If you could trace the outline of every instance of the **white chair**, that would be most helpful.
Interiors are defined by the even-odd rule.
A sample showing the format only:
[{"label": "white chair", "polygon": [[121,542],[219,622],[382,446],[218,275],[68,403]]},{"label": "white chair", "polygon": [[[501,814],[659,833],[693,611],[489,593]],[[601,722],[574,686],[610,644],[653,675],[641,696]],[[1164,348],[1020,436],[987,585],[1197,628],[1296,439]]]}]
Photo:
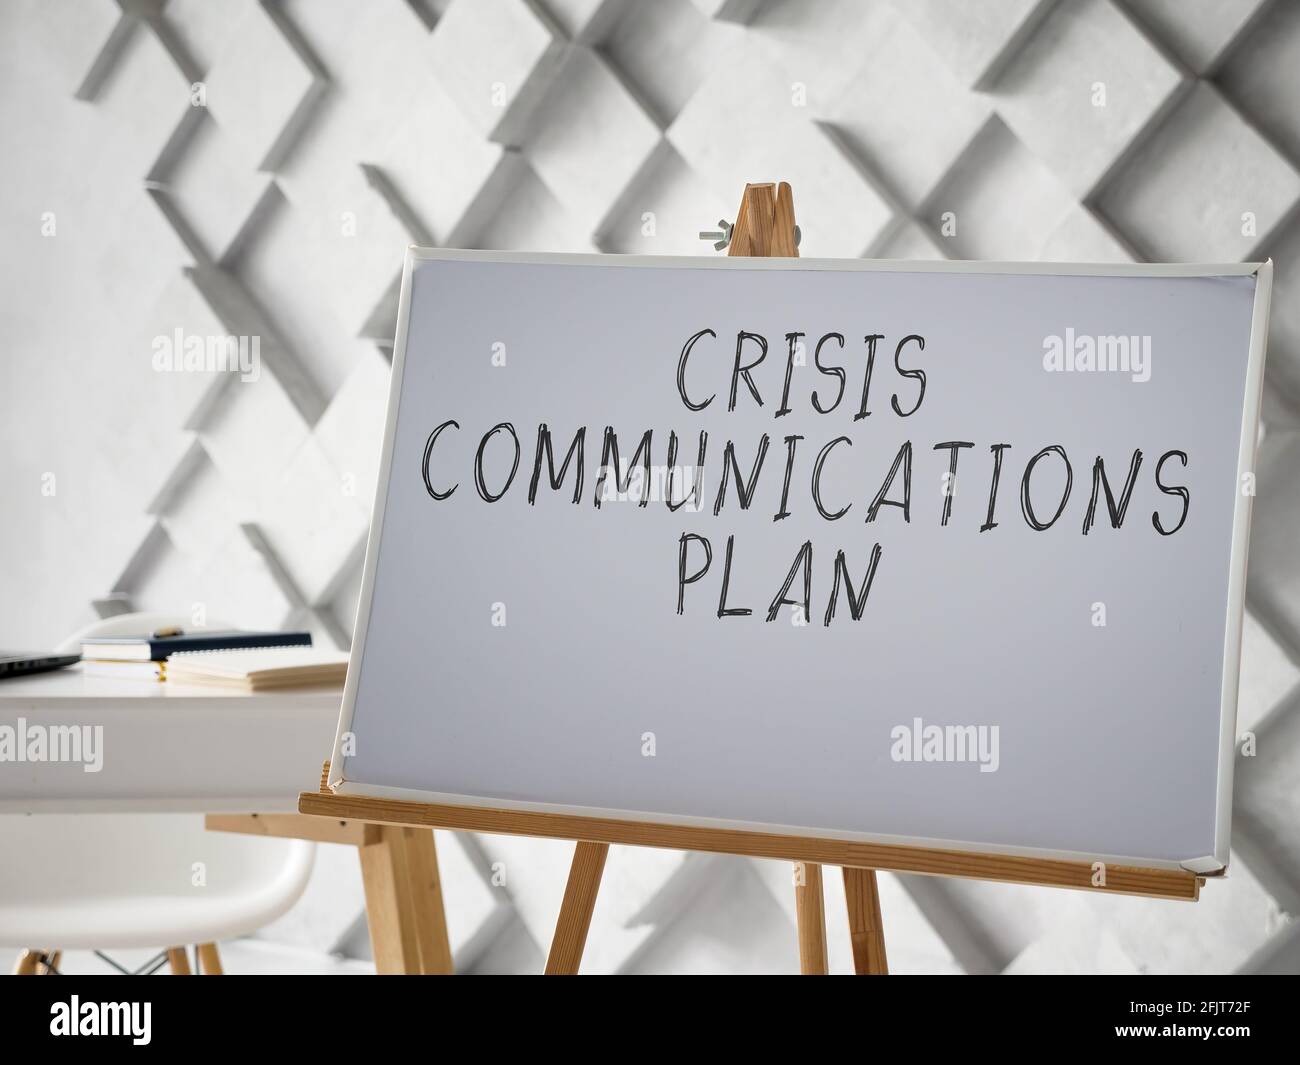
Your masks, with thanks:
[{"label": "white chair", "polygon": [[[169,947],[174,971],[186,969],[183,944],[197,944],[204,971],[220,971],[216,942],[249,934],[283,914],[303,895],[312,866],[315,846],[311,843],[204,831],[202,814],[35,814],[0,816],[0,944],[26,949],[30,955],[70,949],[103,950]],[[29,967],[39,965],[39,957],[23,957]]]},{"label": "white chair", "polygon": [[[173,973],[190,972],[185,945],[195,943],[201,972],[222,972],[216,942],[252,933],[286,912],[303,894],[313,865],[314,843],[205,831],[202,814],[137,813],[0,815],[0,945],[23,949],[15,973],[43,973],[56,966],[60,950],[72,949],[110,950],[154,947],[165,950]],[[76,649],[84,635],[130,634],[178,624],[191,630],[198,628],[172,616],[139,613],[104,619],[64,643]]]}]

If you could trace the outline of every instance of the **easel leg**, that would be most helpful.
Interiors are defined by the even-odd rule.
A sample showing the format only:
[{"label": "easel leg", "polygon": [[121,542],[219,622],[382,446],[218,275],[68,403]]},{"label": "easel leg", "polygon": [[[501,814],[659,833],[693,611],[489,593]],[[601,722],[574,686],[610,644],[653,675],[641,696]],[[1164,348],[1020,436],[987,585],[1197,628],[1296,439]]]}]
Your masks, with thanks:
[{"label": "easel leg", "polygon": [[427,974],[448,975],[453,973],[453,962],[446,923],[433,830],[407,827],[403,831],[412,898],[412,908],[421,960],[420,971]]},{"label": "easel leg", "polygon": [[358,848],[366,897],[367,919],[377,972],[383,973],[452,973],[453,965],[445,917],[433,829],[410,826],[382,824],[355,820],[279,814],[209,814],[205,822],[210,830],[350,845]]},{"label": "easel leg", "polygon": [[828,970],[822,872],[821,865],[805,862],[796,864],[796,909],[801,975],[826,975]]},{"label": "easel leg", "polygon": [[855,971],[859,975],[883,975],[888,973],[887,960],[881,915],[877,878],[874,870],[844,867],[843,874]]},{"label": "easel leg", "polygon": [[608,844],[578,841],[576,846],[561,908],[545,969],[546,975],[575,975],[578,971],[608,851]]},{"label": "easel leg", "polygon": [[405,839],[401,827],[381,826],[379,841],[359,847],[366,903],[367,918],[376,970],[381,974],[420,973],[420,948],[413,913],[413,902],[408,871]]}]

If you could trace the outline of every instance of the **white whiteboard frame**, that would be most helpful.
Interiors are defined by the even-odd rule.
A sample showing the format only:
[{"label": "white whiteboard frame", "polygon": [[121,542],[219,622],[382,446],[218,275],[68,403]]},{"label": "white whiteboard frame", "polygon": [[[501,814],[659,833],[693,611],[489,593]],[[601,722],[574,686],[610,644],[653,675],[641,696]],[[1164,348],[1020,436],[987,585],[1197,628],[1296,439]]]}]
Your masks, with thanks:
[{"label": "white whiteboard frame", "polygon": [[[354,662],[361,662],[369,623],[405,366],[413,269],[418,262],[435,261],[602,266],[655,269],[779,270],[890,273],[945,273],[1132,277],[1201,277],[1252,276],[1256,278],[1237,465],[1237,483],[1255,468],[1273,273],[1272,259],[1259,263],[1203,264],[1090,263],[858,260],[757,257],[657,256],[514,252],[427,248],[409,245],[403,267],[382,455],[351,649]],[[1238,491],[1233,523],[1222,675],[1214,853],[1176,861],[877,834],[601,808],[513,801],[366,784],[344,778],[344,741],[351,732],[360,670],[349,667],[327,784],[333,793],[490,809],[515,810],[690,827],[733,830],[987,854],[1185,870],[1205,876],[1226,872],[1230,853],[1231,808],[1245,583],[1252,496]]]}]

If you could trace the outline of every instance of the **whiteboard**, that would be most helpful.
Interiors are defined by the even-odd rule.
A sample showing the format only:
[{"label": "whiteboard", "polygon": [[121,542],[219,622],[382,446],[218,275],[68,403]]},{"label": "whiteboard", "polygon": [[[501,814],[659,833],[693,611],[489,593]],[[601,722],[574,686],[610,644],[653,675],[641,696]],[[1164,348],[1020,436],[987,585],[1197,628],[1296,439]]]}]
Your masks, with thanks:
[{"label": "whiteboard", "polygon": [[[404,272],[382,464],[330,784],[335,792],[867,841],[1211,871],[1226,866],[1244,577],[1271,265],[1066,265],[550,255],[411,249]],[[604,449],[607,427],[616,436],[620,465]]]}]

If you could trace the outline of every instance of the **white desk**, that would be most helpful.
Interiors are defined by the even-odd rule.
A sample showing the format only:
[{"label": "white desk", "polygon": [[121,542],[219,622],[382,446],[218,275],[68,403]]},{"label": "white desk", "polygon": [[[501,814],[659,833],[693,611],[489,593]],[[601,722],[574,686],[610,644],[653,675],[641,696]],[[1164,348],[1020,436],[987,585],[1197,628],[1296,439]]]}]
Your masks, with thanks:
[{"label": "white desk", "polygon": [[103,768],[95,774],[78,763],[0,761],[0,813],[108,812],[115,811],[198,812],[296,812],[298,793],[317,787],[322,764],[332,748],[342,689],[308,689],[250,694],[213,687],[181,686],[151,680],[88,676],[77,667],[0,681],[0,726],[17,726],[20,717],[29,725],[102,725]]},{"label": "white desk", "polygon": [[37,726],[102,726],[102,770],[87,773],[82,763],[0,761],[0,814],[143,812],[206,814],[209,829],[346,844],[358,847],[376,965],[380,972],[452,972],[433,831],[298,815],[298,794],[318,788],[323,763],[332,749],[342,695],[341,687],[248,693],[214,687],[182,686],[153,680],[87,676],[75,665],[64,670],[0,681],[0,727]]}]

